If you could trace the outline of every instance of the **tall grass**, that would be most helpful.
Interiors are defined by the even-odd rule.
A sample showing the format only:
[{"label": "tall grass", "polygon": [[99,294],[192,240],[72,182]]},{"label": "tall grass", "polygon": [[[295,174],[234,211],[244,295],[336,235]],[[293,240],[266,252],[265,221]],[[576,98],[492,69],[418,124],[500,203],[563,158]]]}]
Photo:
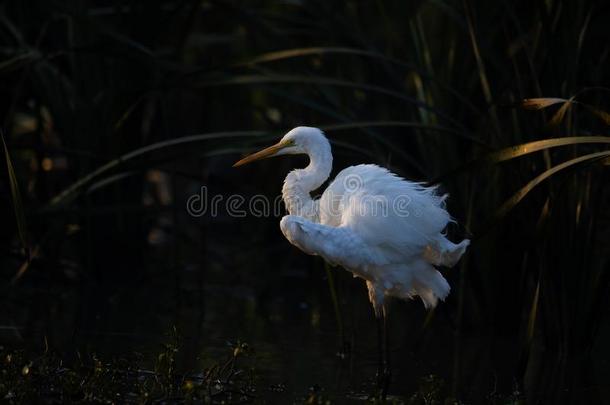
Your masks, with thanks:
[{"label": "tall grass", "polygon": [[[455,291],[446,306],[456,322],[452,395],[465,396],[466,388],[481,379],[461,348],[466,337],[491,335],[490,342],[508,340],[507,350],[519,357],[498,389],[510,391],[514,380],[532,399],[565,400],[564,388],[575,384],[586,357],[594,349],[608,290],[608,227],[609,89],[607,9],[592,1],[500,2],[435,0],[378,2],[259,2],[255,5],[232,1],[131,2],[100,6],[89,3],[11,2],[0,19],[3,120],[7,133],[7,151],[22,164],[12,171],[8,157],[10,191],[24,189],[24,217],[17,210],[16,235],[24,236],[27,216],[39,221],[29,231],[37,244],[58,228],[56,209],[67,204],[82,207],[88,204],[87,191],[113,184],[111,196],[92,193],[98,203],[139,201],[142,190],[125,181],[152,168],[166,168],[169,163],[227,154],[226,163],[255,143],[301,123],[324,128],[335,146],[337,166],[366,160],[382,164],[411,179],[440,182],[451,193],[450,210],[464,226],[449,233],[470,234],[475,241],[457,273],[448,275]],[[44,158],[66,157],[69,167],[58,177],[41,169]]]}]

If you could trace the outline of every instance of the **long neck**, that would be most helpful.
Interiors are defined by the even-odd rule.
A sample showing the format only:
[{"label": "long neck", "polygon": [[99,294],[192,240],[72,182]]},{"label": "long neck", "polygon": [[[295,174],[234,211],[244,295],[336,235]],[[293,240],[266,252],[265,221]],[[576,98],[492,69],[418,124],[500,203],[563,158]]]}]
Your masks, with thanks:
[{"label": "long neck", "polygon": [[332,156],[329,143],[317,145],[307,152],[310,162],[306,168],[300,169],[296,169],[290,172],[285,179],[282,191],[282,197],[288,211],[291,215],[296,215],[308,218],[316,218],[318,214],[317,210],[317,206],[312,198],[310,193],[320,187],[329,176],[332,168]]}]

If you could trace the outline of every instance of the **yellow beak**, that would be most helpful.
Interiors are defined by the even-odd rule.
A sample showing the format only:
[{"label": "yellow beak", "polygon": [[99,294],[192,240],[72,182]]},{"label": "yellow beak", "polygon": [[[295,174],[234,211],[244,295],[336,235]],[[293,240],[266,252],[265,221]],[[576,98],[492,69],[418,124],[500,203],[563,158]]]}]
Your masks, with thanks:
[{"label": "yellow beak", "polygon": [[288,143],[284,143],[280,142],[276,144],[266,148],[262,150],[247,156],[234,164],[233,163],[233,167],[238,167],[250,163],[254,161],[263,159],[271,157],[284,148],[291,145]]}]

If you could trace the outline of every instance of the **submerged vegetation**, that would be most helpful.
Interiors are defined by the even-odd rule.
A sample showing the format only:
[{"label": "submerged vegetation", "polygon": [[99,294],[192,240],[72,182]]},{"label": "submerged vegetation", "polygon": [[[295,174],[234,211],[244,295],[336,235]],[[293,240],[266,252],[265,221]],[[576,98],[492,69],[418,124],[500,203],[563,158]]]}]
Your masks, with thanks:
[{"label": "submerged vegetation", "polygon": [[[275,195],[285,171],[296,163],[285,161],[282,170],[261,164],[247,183],[229,168],[237,156],[301,123],[322,128],[333,143],[336,169],[353,163],[376,162],[410,179],[440,183],[450,194],[449,209],[465,227],[448,229],[449,235],[468,235],[474,242],[458,268],[447,274],[453,293],[437,311],[426,315],[408,305],[396,304],[393,329],[396,381],[390,390],[417,403],[470,402],[599,402],[610,394],[602,382],[610,376],[608,337],[610,270],[610,43],[608,6],[594,1],[532,1],[425,0],[377,2],[259,1],[8,1],[0,6],[0,75],[3,163],[0,178],[0,292],[1,398],[17,402],[43,395],[51,400],[112,402],[117,391],[135,402],[157,399],[251,401],[266,400],[248,366],[241,363],[243,346],[234,346],[226,359],[194,373],[174,369],[174,343],[165,347],[154,367],[149,358],[106,362],[102,354],[72,361],[63,358],[67,347],[95,344],[85,332],[101,336],[117,328],[141,339],[124,351],[136,350],[145,333],[162,335],[170,323],[183,322],[185,335],[218,334],[208,324],[220,325],[225,341],[243,336],[256,347],[256,337],[289,352],[276,336],[284,335],[321,354],[331,341],[343,355],[329,357],[349,370],[376,347],[362,330],[374,329],[372,314],[350,292],[358,288],[345,274],[326,271],[318,260],[293,257],[277,231],[277,219],[234,219],[227,216],[192,218],[184,209],[186,200],[203,185],[213,192]],[[310,374],[334,382],[335,376],[321,374],[332,362],[307,369],[301,357],[295,366],[277,360],[271,365],[308,382]],[[48,350],[40,357],[28,355],[24,348],[49,331]],[[341,400],[341,396],[312,389],[310,403]],[[141,320],[133,318],[134,296],[145,302]],[[214,391],[214,381],[234,380],[232,391]],[[289,332],[291,318],[301,320],[299,333]],[[273,380],[290,397],[298,389]],[[243,302],[229,317],[227,300]],[[324,345],[307,346],[321,335],[330,336]],[[208,299],[223,303],[209,310]]]}]

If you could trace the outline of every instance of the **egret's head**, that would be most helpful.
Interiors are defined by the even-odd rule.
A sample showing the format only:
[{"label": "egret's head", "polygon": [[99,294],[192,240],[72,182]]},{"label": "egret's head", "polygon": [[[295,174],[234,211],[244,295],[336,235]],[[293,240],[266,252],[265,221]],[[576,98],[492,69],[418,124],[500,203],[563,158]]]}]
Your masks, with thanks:
[{"label": "egret's head", "polygon": [[301,126],[293,129],[286,133],[278,143],[244,158],[234,164],[233,167],[244,165],[260,159],[289,154],[308,154],[315,148],[321,146],[330,148],[328,141],[323,133],[320,129],[312,127],[305,127]]}]

